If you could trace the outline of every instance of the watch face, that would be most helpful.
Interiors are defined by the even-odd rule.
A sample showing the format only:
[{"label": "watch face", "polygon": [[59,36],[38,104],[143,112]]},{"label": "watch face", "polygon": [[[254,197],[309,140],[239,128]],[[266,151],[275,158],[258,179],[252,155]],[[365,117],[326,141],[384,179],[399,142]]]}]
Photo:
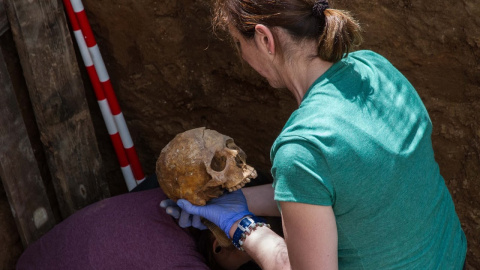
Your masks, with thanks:
[{"label": "watch face", "polygon": [[243,218],[245,219],[242,219],[238,226],[242,231],[245,231],[251,223],[251,221],[247,218]]}]

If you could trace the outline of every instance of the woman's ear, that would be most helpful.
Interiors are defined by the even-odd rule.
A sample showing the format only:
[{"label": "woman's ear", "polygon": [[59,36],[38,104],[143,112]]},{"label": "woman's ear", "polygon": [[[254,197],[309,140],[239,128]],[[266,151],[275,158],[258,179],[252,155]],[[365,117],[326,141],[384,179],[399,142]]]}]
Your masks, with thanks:
[{"label": "woman's ear", "polygon": [[273,34],[271,30],[266,26],[262,24],[257,24],[255,27],[255,41],[259,47],[267,53],[272,55],[275,54],[275,43]]}]

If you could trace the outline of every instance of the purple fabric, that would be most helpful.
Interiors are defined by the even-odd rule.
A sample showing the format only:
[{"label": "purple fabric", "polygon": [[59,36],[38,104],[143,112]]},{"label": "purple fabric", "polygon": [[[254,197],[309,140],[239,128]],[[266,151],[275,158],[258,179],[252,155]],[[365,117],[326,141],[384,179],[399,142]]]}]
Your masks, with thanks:
[{"label": "purple fabric", "polygon": [[203,258],[195,249],[195,243],[188,233],[179,227],[175,222],[159,205],[160,201],[166,197],[160,189],[156,189],[119,195],[93,204],[79,211],[56,226],[40,239],[28,247],[17,262],[17,270],[30,269],[47,269],[51,270],[60,269],[84,270],[89,269],[178,269],[208,269]]}]

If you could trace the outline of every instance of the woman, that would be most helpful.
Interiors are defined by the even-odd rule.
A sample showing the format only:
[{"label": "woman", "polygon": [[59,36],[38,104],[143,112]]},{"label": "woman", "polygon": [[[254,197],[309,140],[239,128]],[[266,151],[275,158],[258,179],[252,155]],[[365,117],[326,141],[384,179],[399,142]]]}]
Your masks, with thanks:
[{"label": "woman", "polygon": [[[226,194],[203,207],[196,207],[183,200],[176,202],[183,209],[180,226],[200,226],[199,216],[209,219],[225,231],[236,245],[245,251],[264,269],[461,269],[464,264],[466,243],[451,197],[435,161],[431,141],[432,126],[427,111],[415,90],[405,77],[383,57],[371,51],[351,51],[361,40],[359,25],[345,12],[329,8],[327,1],[299,0],[217,0],[214,23],[218,27],[228,30],[244,59],[275,88],[288,88],[299,104],[271,148],[273,185],[249,188]],[[284,238],[277,235],[257,219],[256,215],[282,215]]]}]

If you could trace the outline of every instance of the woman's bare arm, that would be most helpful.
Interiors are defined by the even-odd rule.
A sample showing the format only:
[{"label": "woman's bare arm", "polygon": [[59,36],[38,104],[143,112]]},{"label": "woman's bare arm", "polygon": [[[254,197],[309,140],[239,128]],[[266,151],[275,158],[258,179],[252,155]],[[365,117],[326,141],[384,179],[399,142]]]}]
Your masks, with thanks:
[{"label": "woman's bare arm", "polygon": [[[333,213],[333,209],[329,206],[321,206],[289,202],[281,202],[282,212],[282,218],[284,230],[285,240],[266,227],[259,227],[248,236],[245,240],[243,246],[245,250],[264,270],[275,269],[315,269],[313,270],[324,269],[333,270],[338,269],[337,238],[337,231],[335,217]],[[233,236],[239,222],[236,222],[230,231],[230,235]]]},{"label": "woman's bare arm", "polygon": [[312,269],[316,270],[321,269],[338,269],[338,240],[336,222],[335,216],[332,207],[290,202],[281,202],[282,214],[282,221],[284,234],[292,269]]},{"label": "woman's bare arm", "polygon": [[[284,239],[264,225],[263,227],[257,227],[245,240],[243,246],[245,250],[258,265],[264,270],[284,270],[290,269],[290,266],[288,254]],[[232,237],[238,225],[238,221],[232,227],[230,231],[230,236]]]},{"label": "woman's bare arm", "polygon": [[281,216],[277,205],[274,199],[274,190],[271,184],[266,184],[264,185],[242,188],[242,191],[246,199],[249,210],[254,214],[258,216]]}]

